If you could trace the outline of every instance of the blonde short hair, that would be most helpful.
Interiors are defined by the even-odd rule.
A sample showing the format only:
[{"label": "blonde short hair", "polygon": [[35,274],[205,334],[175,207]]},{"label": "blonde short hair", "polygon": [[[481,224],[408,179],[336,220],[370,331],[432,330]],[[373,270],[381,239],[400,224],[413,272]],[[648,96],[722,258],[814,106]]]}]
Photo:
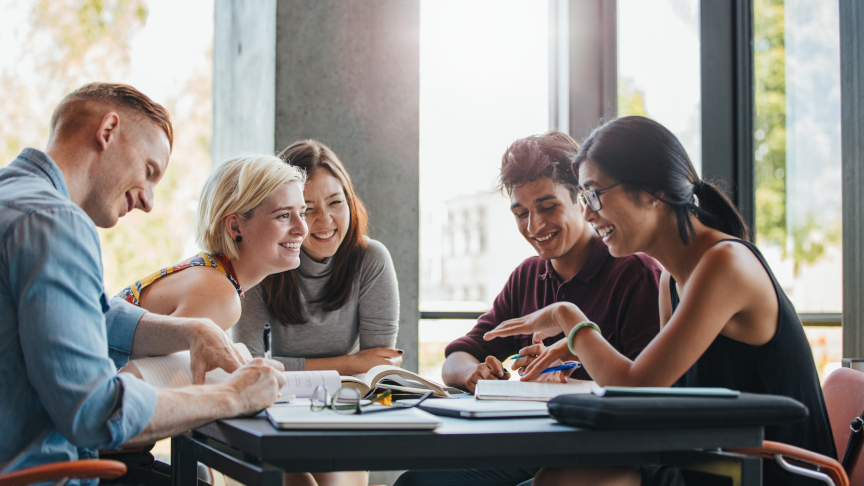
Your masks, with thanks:
[{"label": "blonde short hair", "polygon": [[224,223],[225,219],[232,214],[236,214],[242,219],[247,220],[264,200],[285,183],[296,182],[300,184],[302,189],[306,179],[305,172],[271,155],[255,154],[231,158],[220,165],[208,178],[203,189],[199,203],[196,240],[200,248],[207,252],[222,254],[231,259],[237,258],[238,254],[237,244],[231,237]]}]

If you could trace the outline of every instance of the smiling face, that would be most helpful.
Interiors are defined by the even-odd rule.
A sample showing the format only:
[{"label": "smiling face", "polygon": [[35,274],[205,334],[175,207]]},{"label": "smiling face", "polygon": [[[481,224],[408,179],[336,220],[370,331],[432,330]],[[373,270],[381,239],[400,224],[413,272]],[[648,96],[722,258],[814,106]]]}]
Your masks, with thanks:
[{"label": "smiling face", "polygon": [[555,266],[555,259],[565,259],[580,252],[583,243],[594,239],[593,231],[581,218],[578,204],[573,201],[566,186],[556,183],[551,178],[543,178],[519,187],[514,187],[511,192],[511,209],[521,234],[534,248],[539,256],[546,260],[552,260]]},{"label": "smiling face", "polygon": [[[658,199],[641,190],[636,196],[626,193],[623,184],[600,193],[601,209],[595,212],[591,207],[583,208],[583,219],[591,224],[607,245],[612,256],[619,257],[645,251],[652,246],[655,236],[658,219],[666,208],[662,203],[656,208],[653,203]],[[605,188],[618,182],[601,171],[591,160],[581,163],[578,171],[580,186],[583,190],[593,190]]]},{"label": "smiling face", "polygon": [[[303,200],[303,193],[299,182],[284,183],[260,204],[249,219],[245,220],[237,218],[236,223],[239,227],[239,233],[242,237],[242,243],[238,245],[239,259],[244,262],[255,262],[255,267],[262,269],[265,275],[277,273],[297,268],[300,264],[299,253],[303,239],[307,236],[308,230],[304,217],[306,207]],[[230,221],[225,224],[231,225]]]},{"label": "smiling face", "polygon": [[305,200],[307,207],[307,223],[309,227],[309,236],[304,242],[302,248],[307,255],[314,260],[319,262],[334,255],[344,239],[349,229],[351,213],[340,181],[326,170],[318,170],[314,177],[308,180],[305,186]]},{"label": "smiling face", "polygon": [[133,116],[123,118],[121,113],[121,132],[100,155],[99,162],[93,166],[91,174],[91,189],[83,200],[81,206],[97,226],[105,228],[113,227],[119,219],[136,208],[148,212],[152,210],[154,202],[154,188],[164,174],[167,167],[171,151],[169,141],[163,130],[149,120],[134,120]]}]

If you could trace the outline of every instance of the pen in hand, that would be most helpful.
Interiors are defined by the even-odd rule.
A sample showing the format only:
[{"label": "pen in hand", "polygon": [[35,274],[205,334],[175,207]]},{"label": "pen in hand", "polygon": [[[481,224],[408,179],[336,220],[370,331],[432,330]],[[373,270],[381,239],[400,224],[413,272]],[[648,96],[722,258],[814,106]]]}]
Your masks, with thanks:
[{"label": "pen in hand", "polygon": [[[580,362],[574,361],[566,361],[560,365],[547,368],[539,373],[539,375],[550,373],[558,371],[579,369],[582,366]],[[524,377],[524,372],[519,374]]]},{"label": "pen in hand", "polygon": [[271,328],[269,320],[265,323],[263,333],[264,357],[267,359],[271,359]]}]

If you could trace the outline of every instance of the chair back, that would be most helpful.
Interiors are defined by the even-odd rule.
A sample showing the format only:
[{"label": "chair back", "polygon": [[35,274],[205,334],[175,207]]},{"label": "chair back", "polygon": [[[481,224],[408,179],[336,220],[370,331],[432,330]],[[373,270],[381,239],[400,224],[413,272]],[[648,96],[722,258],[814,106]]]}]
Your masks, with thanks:
[{"label": "chair back", "polygon": [[[829,374],[823,385],[823,392],[839,460],[842,460],[851,431],[850,423],[864,411],[864,373],[847,368],[841,368]],[[850,461],[847,467],[850,484],[864,485],[864,462],[862,458],[864,447],[859,447],[858,452]],[[864,438],[860,441],[864,446]]]}]

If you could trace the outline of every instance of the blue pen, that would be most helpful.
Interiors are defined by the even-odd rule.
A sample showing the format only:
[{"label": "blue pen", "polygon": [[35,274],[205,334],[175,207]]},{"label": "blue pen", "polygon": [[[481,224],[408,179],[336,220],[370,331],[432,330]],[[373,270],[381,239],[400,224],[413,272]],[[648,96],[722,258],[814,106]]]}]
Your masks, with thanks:
[{"label": "blue pen", "polygon": [[[567,361],[560,365],[552,367],[547,368],[538,374],[544,374],[558,371],[578,369],[582,366],[580,362],[572,361]],[[520,376],[524,376],[524,373],[521,373]]]}]

